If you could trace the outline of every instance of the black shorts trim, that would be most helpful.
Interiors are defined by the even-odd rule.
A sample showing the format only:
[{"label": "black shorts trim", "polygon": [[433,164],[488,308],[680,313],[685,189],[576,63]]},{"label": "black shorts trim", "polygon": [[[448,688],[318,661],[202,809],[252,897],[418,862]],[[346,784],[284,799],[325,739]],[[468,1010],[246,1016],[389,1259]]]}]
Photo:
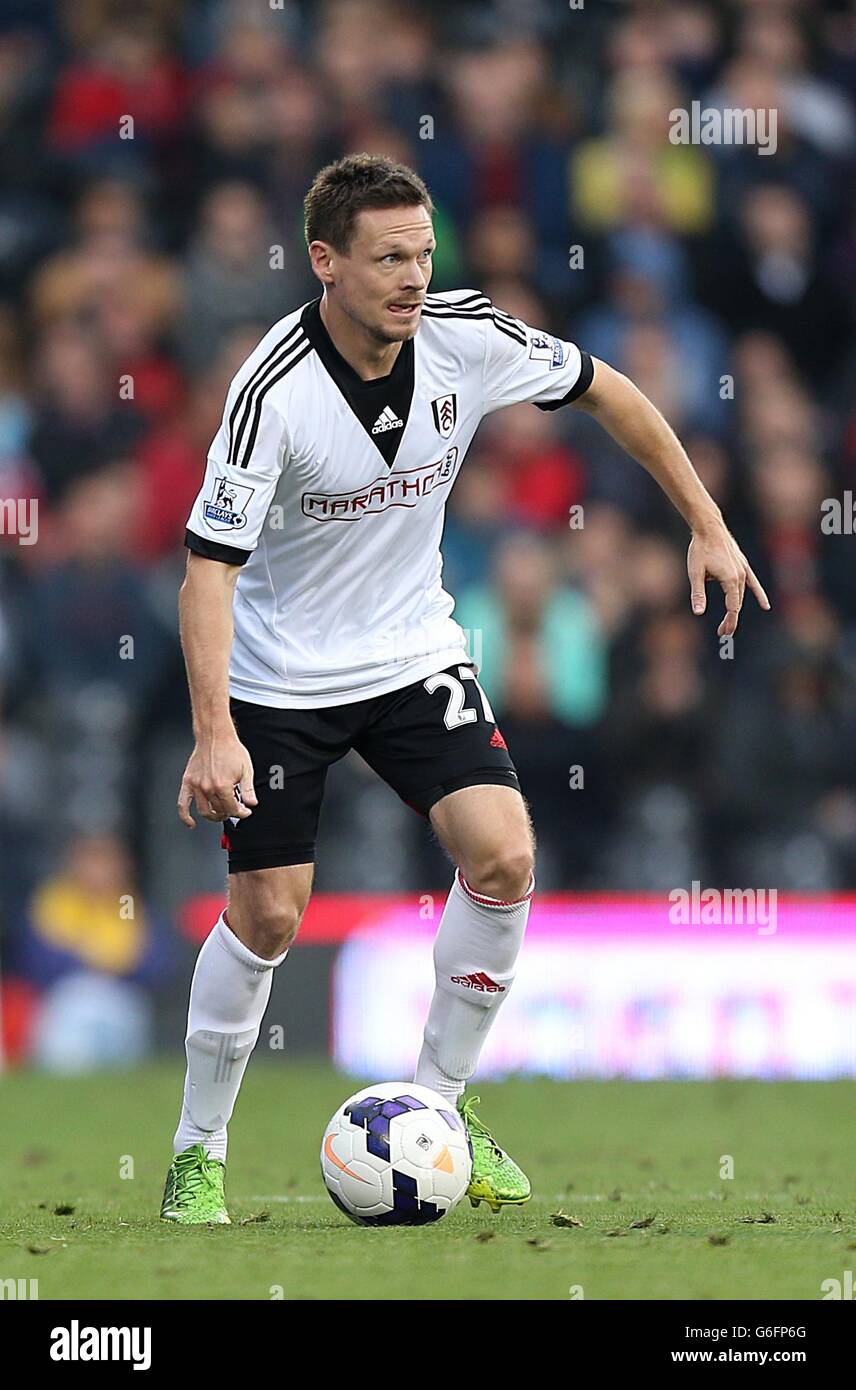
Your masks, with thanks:
[{"label": "black shorts trim", "polygon": [[519,792],[521,791],[517,775],[513,769],[481,769],[462,774],[434,785],[415,797],[401,798],[406,800],[406,804],[427,818],[432,807],[447,795],[470,786],[485,785],[509,785]]},{"label": "black shorts trim", "polygon": [[303,847],[293,846],[287,849],[277,849],[269,850],[263,849],[229,850],[228,874],[271,868],[284,867],[304,864],[315,863],[315,848],[314,844]]}]

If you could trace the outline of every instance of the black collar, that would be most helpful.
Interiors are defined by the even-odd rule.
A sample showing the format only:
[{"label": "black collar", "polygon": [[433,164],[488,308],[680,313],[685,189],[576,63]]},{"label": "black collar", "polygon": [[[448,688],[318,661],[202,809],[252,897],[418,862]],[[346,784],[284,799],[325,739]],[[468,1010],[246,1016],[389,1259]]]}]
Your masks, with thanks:
[{"label": "black collar", "polygon": [[[406,427],[413,395],[415,354],[413,338],[403,341],[392,369],[386,376],[364,381],[337,350],[321,318],[320,297],[305,306],[301,316],[301,327],[328,373],[389,466],[393,464]],[[393,420],[401,420],[400,426],[394,424]],[[388,427],[378,429],[379,423]]]}]

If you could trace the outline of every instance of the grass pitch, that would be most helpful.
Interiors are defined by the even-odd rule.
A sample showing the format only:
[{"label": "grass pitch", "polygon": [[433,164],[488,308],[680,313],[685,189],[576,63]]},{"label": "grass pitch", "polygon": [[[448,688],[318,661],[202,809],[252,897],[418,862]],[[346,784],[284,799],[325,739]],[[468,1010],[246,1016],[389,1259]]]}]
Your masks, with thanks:
[{"label": "grass pitch", "polygon": [[[852,1156],[854,1087],[849,1083],[562,1083],[517,1080],[480,1088],[486,1121],[532,1177],[534,1196],[529,1206],[495,1215],[464,1203],[452,1216],[426,1228],[375,1230],[354,1227],[341,1216],[323,1190],[318,1163],[319,1140],[329,1115],[359,1083],[320,1065],[258,1062],[250,1066],[231,1128],[227,1190],[233,1226],[179,1229],[159,1222],[157,1214],[180,1099],[181,1073],[174,1065],[67,1080],[17,1072],[0,1079],[0,1279],[37,1279],[40,1299],[451,1300],[821,1299],[821,1282],[856,1268],[856,1192]],[[581,1225],[556,1226],[550,1216],[561,1209]],[[734,1178],[721,1177],[731,1156]]]}]

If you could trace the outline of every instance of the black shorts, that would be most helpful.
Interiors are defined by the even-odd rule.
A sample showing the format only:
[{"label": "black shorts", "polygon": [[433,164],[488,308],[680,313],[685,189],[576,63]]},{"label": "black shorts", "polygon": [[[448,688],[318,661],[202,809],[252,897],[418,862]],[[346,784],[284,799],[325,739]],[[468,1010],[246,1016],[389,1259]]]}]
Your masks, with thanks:
[{"label": "black shorts", "polygon": [[318,823],[328,767],[354,748],[404,802],[425,817],[437,801],[450,792],[472,785],[497,784],[519,788],[516,771],[472,664],[457,664],[394,691],[342,706],[279,709],[231,699],[231,710],[239,737],[252,757],[258,805],[248,819],[224,823],[223,847],[229,851],[229,872],[314,862]]}]

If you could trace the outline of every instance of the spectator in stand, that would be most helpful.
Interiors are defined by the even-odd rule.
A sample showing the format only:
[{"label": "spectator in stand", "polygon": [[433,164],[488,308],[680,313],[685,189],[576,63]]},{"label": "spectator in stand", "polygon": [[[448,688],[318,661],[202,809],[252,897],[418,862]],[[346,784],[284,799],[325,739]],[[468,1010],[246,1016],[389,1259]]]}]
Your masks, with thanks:
[{"label": "spectator in stand", "polygon": [[503,494],[505,515],[511,522],[548,532],[570,525],[572,508],[581,504],[585,491],[585,472],[581,458],[563,442],[555,412],[536,411],[525,405],[517,405],[505,411],[500,420],[494,420],[485,430],[485,446],[490,452],[494,484]]},{"label": "spectator in stand", "polygon": [[92,834],[75,838],[65,849],[61,866],[38,887],[14,931],[7,965],[13,982],[29,984],[34,991],[29,1031],[31,1039],[31,1059],[53,1071],[73,1071],[125,1065],[141,1060],[151,1047],[152,1004],[141,987],[150,988],[164,980],[174,954],[165,920],[146,903],[135,882],[133,866],[126,847],[115,836]]},{"label": "spectator in stand", "polygon": [[582,593],[558,583],[555,552],[535,536],[523,533],[501,542],[496,554],[493,586],[477,585],[463,591],[456,609],[457,620],[482,643],[480,660],[483,679],[501,711],[512,697],[518,679],[526,681],[526,699],[518,698],[517,706],[554,715],[569,724],[590,724],[600,715],[606,694],[604,647],[591,606]]},{"label": "spectator in stand", "polygon": [[717,247],[708,271],[707,300],[736,332],[745,329],[771,333],[784,345],[816,388],[822,388],[851,339],[851,316],[837,286],[824,274],[814,242],[816,234],[806,202],[791,187],[767,183],[748,188],[739,204],[736,238]]},{"label": "spectator in stand", "polygon": [[94,332],[62,320],[45,331],[39,343],[34,368],[34,413],[29,452],[40,472],[49,502],[55,503],[73,482],[130,450],[143,431],[143,421],[132,400],[120,400],[120,382],[114,377],[103,341]]},{"label": "spectator in stand", "polygon": [[[179,131],[186,112],[186,85],[182,67],[167,44],[163,30],[152,15],[141,13],[107,21],[83,40],[73,61],[61,71],[47,125],[47,138],[58,153],[83,167],[95,167],[96,161],[110,159],[137,166]],[[129,116],[133,116],[133,130],[122,129]]]},{"label": "spectator in stand", "polygon": [[705,732],[712,717],[711,694],[702,669],[702,631],[689,613],[675,609],[651,613],[637,629],[635,661],[636,677],[615,694],[608,718],[608,743],[614,762],[614,774],[625,791],[657,781],[672,782],[693,790],[704,768],[706,739]]},{"label": "spectator in stand", "polygon": [[220,425],[226,393],[234,372],[266,330],[266,324],[260,323],[233,333],[225,342],[217,358],[211,366],[192,378],[188,394],[178,410],[159,420],[140,442],[135,452],[138,472],[140,510],[135,535],[137,552],[142,559],[151,561],[175,552],[183,543],[187,515],[197,493],[207,451]]},{"label": "spectator in stand", "polygon": [[538,241],[539,252],[527,269],[540,291],[553,297],[566,285],[570,228],[567,213],[555,194],[564,181],[565,145],[545,116],[550,107],[551,78],[543,49],[530,40],[518,39],[484,46],[453,56],[443,76],[452,110],[449,132],[444,139],[425,140],[419,166],[440,206],[449,212],[463,230],[481,210],[523,208]]},{"label": "spectator in stand", "polygon": [[73,971],[90,970],[129,980],[145,980],[161,974],[169,956],[163,938],[163,923],[140,896],[127,847],[114,836],[98,834],[75,837],[64,851],[61,865],[34,894],[16,938],[11,967],[19,974],[46,988]]},{"label": "spectator in stand", "polygon": [[25,449],[31,432],[31,406],[27,395],[25,376],[21,359],[18,325],[10,308],[0,306],[0,495],[3,499],[33,497],[36,491],[36,480]]},{"label": "spectator in stand", "polygon": [[777,77],[781,109],[790,129],[814,148],[819,155],[828,157],[851,156],[856,152],[856,115],[845,94],[832,83],[810,70],[809,45],[806,29],[794,9],[789,14],[786,8],[753,6],[744,11],[740,21],[737,37],[737,51]]},{"label": "spectator in stand", "polygon": [[852,621],[856,616],[856,567],[853,563],[852,536],[821,532],[821,502],[834,493],[831,479],[816,455],[795,445],[782,444],[763,451],[753,464],[752,481],[758,520],[758,540],[767,573],[771,575],[773,590],[781,606],[782,617],[786,622],[792,603],[806,595],[824,593],[830,597],[840,612]]},{"label": "spectator in stand", "polygon": [[[607,299],[579,318],[574,327],[578,337],[594,355],[627,372],[635,381],[639,372],[649,377],[648,355],[644,349],[632,368],[626,357],[633,354],[633,330],[659,326],[662,340],[681,361],[681,370],[667,369],[675,416],[665,413],[676,425],[721,434],[727,429],[728,405],[720,393],[721,378],[728,368],[727,338],[716,316],[693,302],[688,255],[677,239],[647,229],[618,232],[609,236],[606,245],[608,265]],[[641,390],[648,389],[638,380]]]},{"label": "spectator in stand", "polygon": [[669,143],[669,112],[685,104],[681,92],[668,73],[628,71],[614,78],[609,95],[609,129],[605,134],[584,140],[571,154],[569,173],[573,211],[584,232],[601,233],[633,224],[683,235],[702,235],[710,229],[714,215],[715,177],[705,151],[694,146]]},{"label": "spectator in stand", "polygon": [[583,528],[569,527],[559,540],[560,576],[585,594],[592,608],[598,628],[610,642],[620,629],[631,604],[632,582],[629,568],[616,564],[616,556],[626,554],[633,543],[629,517],[624,509],[597,501],[585,503]]},{"label": "spectator in stand", "polygon": [[182,326],[179,337],[182,358],[189,371],[200,371],[213,362],[230,332],[252,320],[271,324],[293,307],[291,258],[284,258],[281,237],[272,224],[266,202],[257,190],[245,183],[227,183],[216,186],[203,203],[198,230],[186,262],[182,295]]},{"label": "spectator in stand", "polygon": [[56,807],[45,832],[50,840],[68,828],[123,829],[137,812],[135,786],[138,779],[133,753],[150,702],[160,691],[161,677],[175,638],[157,620],[144,575],[125,558],[132,550],[140,512],[132,463],[119,461],[71,481],[55,517],[55,547],[62,552],[30,581],[28,624],[24,634],[27,662],[38,697],[37,712],[52,761],[51,785]]},{"label": "spectator in stand", "polygon": [[775,644],[761,685],[734,695],[727,705],[712,759],[719,833],[725,838],[728,881],[742,882],[750,872],[761,881],[803,891],[843,886],[853,866],[853,851],[846,828],[856,822],[856,729],[847,676],[841,662],[840,630],[830,609],[821,601],[812,601],[805,622],[798,618],[792,633]]},{"label": "spectator in stand", "polygon": [[635,658],[629,665],[634,674],[616,687],[604,725],[605,775],[610,787],[617,823],[611,839],[601,843],[598,870],[614,888],[627,888],[631,884],[659,891],[698,875],[705,878],[709,867],[708,850],[702,837],[702,813],[707,797],[709,731],[715,722],[716,700],[702,665],[703,639],[701,627],[682,605],[678,610],[651,613],[636,630]]},{"label": "spectator in stand", "polygon": [[490,454],[479,445],[473,447],[465,468],[461,472],[447,506],[443,538],[443,583],[451,593],[458,595],[468,586],[487,582],[494,550],[500,539],[508,534],[509,526],[505,503],[504,489],[498,485]]}]

